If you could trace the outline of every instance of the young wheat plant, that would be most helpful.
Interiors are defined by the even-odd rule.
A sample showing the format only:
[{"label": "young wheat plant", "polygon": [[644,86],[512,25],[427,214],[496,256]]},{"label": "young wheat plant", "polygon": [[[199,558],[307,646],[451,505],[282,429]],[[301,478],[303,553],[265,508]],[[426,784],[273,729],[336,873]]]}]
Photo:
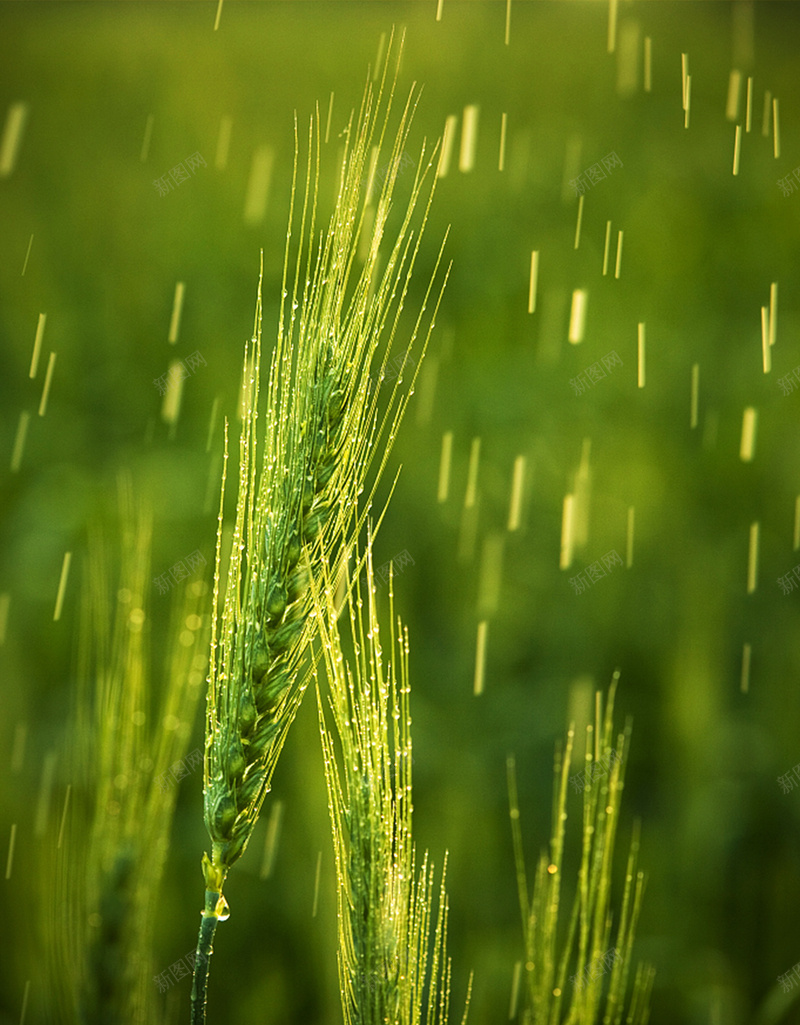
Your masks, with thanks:
[{"label": "young wheat plant", "polygon": [[451,964],[445,953],[448,909],[443,868],[432,940],[434,871],[425,853],[418,871],[412,835],[412,763],[408,634],[398,617],[395,629],[391,577],[389,587],[391,629],[387,655],[381,645],[370,544],[367,550],[366,617],[358,577],[348,590],[349,634],[353,655],[348,661],[343,653],[332,586],[328,580],[316,604],[334,731],[328,728],[318,681],[317,696],[336,867],[339,939],[338,954],[340,988],[345,1025],[418,1025],[445,1025],[449,1018]]},{"label": "young wheat plant", "polygon": [[[364,523],[410,394],[401,390],[399,377],[382,414],[370,375],[378,370],[378,350],[385,345],[381,374],[396,333],[435,185],[434,153],[426,157],[424,143],[410,196],[384,252],[392,195],[417,96],[412,87],[390,149],[389,169],[379,193],[373,197],[376,162],[386,134],[397,75],[388,83],[388,55],[376,94],[368,81],[358,118],[350,117],[335,206],[327,230],[317,231],[320,154],[319,116],[312,117],[297,252],[291,252],[298,164],[297,124],[295,120],[295,155],[278,333],[269,364],[262,440],[257,440],[261,362],[261,277],[259,283],[253,340],[245,346],[242,429],[240,437],[238,495],[224,598],[219,604],[225,468],[219,513],[206,728],[204,784],[205,823],[213,846],[203,859],[206,892],[198,943],[192,994],[192,1022],[204,1022],[208,963],[216,923],[229,912],[222,890],[229,869],[243,853],[251,837],[280,752],[311,674],[303,655],[315,632],[309,585],[324,562],[337,567]],[[427,329],[420,330],[442,257],[441,249],[410,336],[409,347],[423,334],[423,355],[447,277],[442,282]],[[368,485],[367,478],[377,450],[382,455]],[[370,161],[365,198],[360,184]],[[419,226],[411,224],[418,206],[422,209]],[[259,472],[258,444],[264,445]]]},{"label": "young wheat plant", "polygon": [[[529,1025],[621,1025],[631,962],[632,947],[644,889],[644,874],[636,868],[639,845],[638,825],[634,829],[627,866],[622,902],[612,946],[611,881],[614,849],[631,729],[629,722],[613,746],[613,707],[619,673],[614,673],[604,717],[601,708],[601,694],[597,692],[595,725],[588,725],[584,774],[590,780],[584,788],[582,848],[578,882],[566,935],[558,936],[567,813],[567,791],[575,728],[569,727],[564,755],[556,749],[552,833],[549,852],[539,858],[532,897],[528,894],[513,757],[508,762],[510,810],[525,946],[526,998],[522,1021]],[[649,1015],[649,1002],[654,972],[647,965],[638,965],[625,1021],[630,1025],[646,1025]],[[593,782],[597,764],[611,762],[605,775]]]},{"label": "young wheat plant", "polygon": [[47,846],[44,876],[47,894],[44,931],[49,981],[49,1021],[93,1025],[149,1025],[163,1020],[156,1000],[151,949],[158,906],[158,893],[169,844],[169,836],[178,788],[157,784],[186,753],[207,665],[208,624],[199,613],[209,586],[197,580],[176,591],[169,636],[173,638],[164,669],[165,684],[156,698],[150,666],[146,594],[153,588],[150,573],[151,522],[147,514],[134,508],[129,480],[121,479],[122,559],[118,581],[112,579],[110,546],[99,528],[91,529],[83,597],[79,657],[80,683],[70,730],[69,781],[60,831]]}]

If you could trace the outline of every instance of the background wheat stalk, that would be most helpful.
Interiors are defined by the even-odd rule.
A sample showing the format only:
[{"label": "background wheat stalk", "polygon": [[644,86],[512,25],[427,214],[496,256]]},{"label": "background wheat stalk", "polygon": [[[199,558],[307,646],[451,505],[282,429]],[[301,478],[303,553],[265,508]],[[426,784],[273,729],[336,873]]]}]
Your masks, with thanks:
[{"label": "background wheat stalk", "polygon": [[[614,742],[613,709],[619,673],[615,672],[603,714],[601,692],[596,693],[595,724],[587,726],[585,760],[587,769],[604,759],[611,763],[607,773],[588,783],[583,791],[583,824],[580,868],[567,931],[559,924],[565,857],[568,785],[575,730],[570,726],[564,751],[557,749],[554,770],[553,824],[549,851],[539,856],[533,890],[529,897],[521,831],[514,758],[510,757],[507,764],[511,819],[525,946],[525,1003],[522,1020],[531,1025],[597,1025],[618,1025],[623,1020],[625,996],[632,960],[632,948],[644,890],[645,876],[637,867],[639,844],[638,824],[634,827],[626,870],[624,888],[613,945],[611,892],[614,849],[631,732],[630,721]],[[648,965],[639,964],[637,968],[626,1019],[630,1025],[646,1025],[654,973]],[[583,979],[587,966],[600,961],[611,948],[615,953],[596,975]]]},{"label": "background wheat stalk", "polygon": [[[370,545],[367,550],[366,614],[358,576],[348,593],[350,658],[345,657],[330,580],[318,596],[317,609],[329,700],[324,702],[318,680],[317,697],[336,867],[339,938],[338,955],[340,988],[345,1025],[425,1022],[438,1025],[448,1021],[451,967],[446,951],[448,905],[442,870],[434,930],[434,871],[426,853],[418,870],[412,835],[412,758],[408,634],[399,618],[395,628],[391,579],[389,591],[390,641],[385,655],[381,643]],[[325,703],[332,713],[333,731],[326,725]]]},{"label": "background wheat stalk", "polygon": [[[391,45],[376,94],[368,81],[358,118],[349,122],[335,208],[326,231],[316,230],[320,159],[318,115],[309,124],[305,189],[299,215],[299,243],[292,254],[299,147],[295,120],[295,156],[278,334],[269,365],[263,439],[257,437],[261,364],[261,277],[252,341],[245,345],[238,495],[224,597],[219,609],[225,469],[220,503],[207,712],[204,783],[205,820],[213,848],[203,859],[206,896],[198,943],[192,994],[193,1021],[204,1021],[208,958],[217,921],[228,914],[222,888],[228,871],[245,850],[252,833],[278,757],[308,682],[308,668],[302,669],[304,651],[313,634],[309,583],[318,573],[323,559],[336,566],[363,524],[409,398],[397,379],[387,408],[381,413],[371,375],[378,368],[378,347],[384,345],[382,369],[395,336],[433,194],[433,153],[426,158],[424,143],[410,196],[385,257],[380,250],[388,225],[393,190],[417,98],[412,87],[390,147],[389,170],[378,193],[374,172],[388,126],[397,72],[388,82]],[[442,256],[441,248],[423,302],[410,333],[409,347],[417,340]],[[444,285],[442,281],[421,347],[423,355]],[[418,227],[411,224],[427,181],[428,190]],[[368,472],[378,449],[382,457],[368,486]],[[365,199],[361,184],[369,163]],[[264,445],[259,470],[258,445]]]},{"label": "background wheat stalk", "polygon": [[70,781],[60,828],[45,850],[45,934],[53,1021],[143,1025],[162,1020],[153,982],[152,941],[157,916],[159,888],[169,847],[169,838],[178,786],[162,788],[156,781],[185,755],[202,687],[208,641],[208,624],[199,613],[209,585],[196,579],[175,593],[163,685],[155,695],[150,647],[147,595],[150,589],[151,516],[134,502],[132,481],[119,475],[121,555],[118,577],[114,572],[114,552],[103,527],[92,525],[85,568],[79,652],[79,686],[75,696],[67,761]]}]

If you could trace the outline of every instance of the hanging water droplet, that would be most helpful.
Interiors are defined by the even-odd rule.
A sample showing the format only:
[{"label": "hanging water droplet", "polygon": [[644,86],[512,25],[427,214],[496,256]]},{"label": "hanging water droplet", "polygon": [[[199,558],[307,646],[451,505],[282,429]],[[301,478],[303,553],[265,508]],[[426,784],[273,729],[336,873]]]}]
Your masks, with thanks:
[{"label": "hanging water droplet", "polygon": [[226,921],[230,916],[230,908],[224,895],[220,894],[215,911],[219,921]]}]

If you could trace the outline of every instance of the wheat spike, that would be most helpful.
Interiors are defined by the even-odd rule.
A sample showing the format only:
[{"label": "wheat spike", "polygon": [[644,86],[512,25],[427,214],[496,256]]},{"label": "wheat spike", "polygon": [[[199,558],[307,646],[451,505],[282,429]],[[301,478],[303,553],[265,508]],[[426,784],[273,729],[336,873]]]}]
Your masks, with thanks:
[{"label": "wheat spike", "polygon": [[[525,947],[527,1020],[538,1022],[570,1021],[580,1025],[621,1022],[632,958],[633,942],[644,890],[644,875],[636,869],[639,846],[639,826],[634,824],[620,909],[614,916],[616,934],[612,941],[611,875],[631,731],[630,722],[614,741],[613,708],[619,673],[615,672],[603,714],[601,693],[596,694],[595,725],[588,725],[584,773],[569,777],[575,730],[569,727],[565,749],[557,748],[554,766],[553,827],[548,851],[540,856],[532,890],[528,886],[521,831],[514,758],[509,756],[507,765],[511,824]],[[583,790],[583,825],[580,871],[567,928],[559,923],[562,892],[567,813],[568,783]],[[638,966],[625,1020],[632,1025],[647,1025],[653,973],[647,965]]]},{"label": "wheat spike", "polygon": [[64,801],[60,821],[42,822],[46,842],[42,867],[46,899],[43,903],[48,1005],[60,1021],[155,1023],[162,1021],[157,1003],[151,950],[158,908],[158,896],[178,789],[176,777],[166,774],[184,757],[202,688],[208,635],[208,619],[197,614],[209,586],[199,579],[174,592],[168,672],[156,705],[153,701],[148,640],[147,596],[153,586],[149,571],[152,524],[147,513],[134,507],[131,481],[120,479],[122,546],[119,579],[111,578],[112,553],[103,529],[92,526],[82,599],[79,652],[80,680],[70,732],[73,739],[64,759],[68,776],[56,775],[56,791]]},{"label": "wheat spike", "polygon": [[[449,1015],[450,963],[446,956],[447,904],[443,872],[434,916],[434,871],[425,853],[418,868],[412,833],[412,761],[408,634],[398,617],[395,626],[391,572],[389,582],[390,639],[384,652],[377,613],[371,544],[367,547],[365,600],[357,575],[348,591],[349,631],[337,626],[338,613],[330,580],[314,595],[334,728],[328,726],[318,679],[317,696],[336,865],[339,933],[339,975],[345,1025],[420,1025],[446,1025]],[[347,660],[342,649],[342,633],[348,633],[347,647],[352,640],[354,658]]]},{"label": "wheat spike", "polygon": [[[419,369],[415,364],[409,391],[401,389],[402,375],[397,379],[382,413],[372,375],[382,379],[410,281],[433,194],[436,148],[428,155],[423,144],[411,190],[386,251],[382,250],[392,199],[418,96],[412,86],[390,146],[388,170],[378,191],[373,174],[363,187],[368,167],[385,142],[397,75],[388,80],[392,40],[376,89],[368,79],[358,118],[349,120],[336,204],[326,231],[317,231],[321,133],[319,111],[309,124],[305,190],[296,215],[299,145],[295,118],[295,156],[278,331],[267,374],[266,401],[260,409],[262,280],[259,284],[253,338],[245,346],[244,410],[239,447],[238,495],[225,594],[220,604],[221,543],[227,460],[227,424],[217,547],[207,710],[204,785],[205,819],[213,850],[202,859],[206,890],[193,989],[193,1022],[205,1021],[205,974],[216,922],[228,907],[221,893],[227,872],[248,846],[282,746],[311,676],[303,655],[314,635],[309,584],[318,577],[323,561],[336,566],[362,527]],[[408,349],[416,343],[441,262],[441,248],[420,310],[412,326]],[[433,297],[433,313],[422,337],[423,356],[442,291]],[[259,414],[266,420],[262,443],[256,429]],[[299,232],[294,251],[291,237],[298,217]],[[416,208],[422,207],[420,224],[411,225]],[[371,473],[375,453],[380,449],[379,466]],[[359,249],[365,254],[359,271]]]}]

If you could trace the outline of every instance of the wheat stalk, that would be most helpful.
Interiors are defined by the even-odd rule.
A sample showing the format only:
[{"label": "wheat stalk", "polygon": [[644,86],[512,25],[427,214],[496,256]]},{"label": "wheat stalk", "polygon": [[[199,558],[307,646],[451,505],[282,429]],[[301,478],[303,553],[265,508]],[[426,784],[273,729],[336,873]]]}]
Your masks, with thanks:
[{"label": "wheat stalk", "polygon": [[[561,906],[567,812],[567,788],[574,738],[574,727],[569,727],[565,751],[557,750],[554,771],[553,825],[549,851],[538,860],[532,897],[528,894],[513,757],[507,761],[511,822],[524,935],[527,1000],[522,1021],[531,1025],[593,1025],[621,1025],[632,956],[633,942],[644,890],[645,876],[637,867],[640,828],[634,827],[614,944],[612,948],[611,880],[616,833],[631,733],[629,722],[614,745],[613,708],[619,673],[615,672],[609,692],[604,716],[601,712],[601,694],[596,694],[596,723],[587,727],[586,766],[617,753],[607,774],[584,789],[581,858],[577,887],[566,935],[559,944],[559,911]],[[654,973],[648,965],[638,965],[625,1021],[632,1025],[646,1025],[649,1015],[649,999]],[[582,980],[588,965],[596,964],[611,949],[615,952],[606,970]],[[603,999],[605,974],[609,976]]]},{"label": "wheat stalk", "polygon": [[120,1022],[143,1025],[162,1020],[156,1002],[151,950],[158,905],[158,892],[167,853],[178,786],[162,789],[156,781],[185,755],[203,682],[209,627],[198,614],[208,586],[196,580],[175,592],[165,682],[154,704],[148,637],[147,595],[153,587],[149,572],[152,528],[151,517],[133,503],[131,481],[119,478],[122,554],[118,580],[112,577],[112,552],[104,529],[91,526],[84,584],[78,661],[80,682],[69,732],[72,739],[67,758],[70,785],[61,826],[45,853],[45,940],[53,1021]]},{"label": "wheat stalk", "polygon": [[[451,967],[446,951],[448,906],[442,869],[434,928],[434,871],[426,853],[418,872],[412,834],[412,760],[408,632],[399,619],[392,627],[387,655],[381,645],[370,544],[367,549],[366,616],[358,576],[347,593],[353,658],[345,659],[330,580],[317,597],[318,618],[334,731],[328,729],[318,680],[317,695],[336,866],[339,937],[338,955],[340,987],[345,1025],[416,1025],[421,1022],[442,1025],[448,1021]],[[394,624],[393,592],[389,579],[390,623]]]},{"label": "wheat stalk", "polygon": [[[398,325],[435,186],[434,151],[426,160],[424,143],[411,193],[381,270],[381,245],[386,234],[392,196],[417,97],[412,86],[391,147],[389,170],[377,199],[372,199],[375,160],[386,135],[397,76],[388,84],[389,55],[376,94],[368,81],[357,122],[350,118],[335,207],[327,231],[316,232],[320,154],[319,116],[310,120],[306,177],[296,254],[291,250],[299,150],[295,118],[295,155],[278,333],[269,365],[259,474],[257,426],[261,367],[261,275],[259,281],[253,339],[244,348],[244,416],[240,435],[238,495],[224,599],[219,609],[223,508],[228,450],[227,431],[219,519],[206,730],[204,808],[213,850],[202,858],[206,895],[198,943],[192,994],[193,1022],[204,1022],[208,963],[216,922],[229,911],[222,888],[229,869],[243,853],[251,837],[281,749],[308,682],[310,669],[303,669],[304,652],[314,633],[309,585],[325,561],[335,566],[356,537],[370,506],[411,391],[401,392],[399,377],[385,412],[379,414],[378,391],[371,383],[379,347],[386,341],[383,368]],[[410,334],[410,347],[417,339],[442,256],[441,248],[424,299]],[[423,355],[446,280],[445,274],[421,347]],[[364,499],[367,475],[379,446],[383,454]],[[373,171],[363,202],[360,184],[369,158]],[[427,181],[428,192],[418,227],[411,224]],[[369,242],[361,270],[355,271],[362,234]],[[290,259],[294,259],[293,283],[288,287]]]}]

